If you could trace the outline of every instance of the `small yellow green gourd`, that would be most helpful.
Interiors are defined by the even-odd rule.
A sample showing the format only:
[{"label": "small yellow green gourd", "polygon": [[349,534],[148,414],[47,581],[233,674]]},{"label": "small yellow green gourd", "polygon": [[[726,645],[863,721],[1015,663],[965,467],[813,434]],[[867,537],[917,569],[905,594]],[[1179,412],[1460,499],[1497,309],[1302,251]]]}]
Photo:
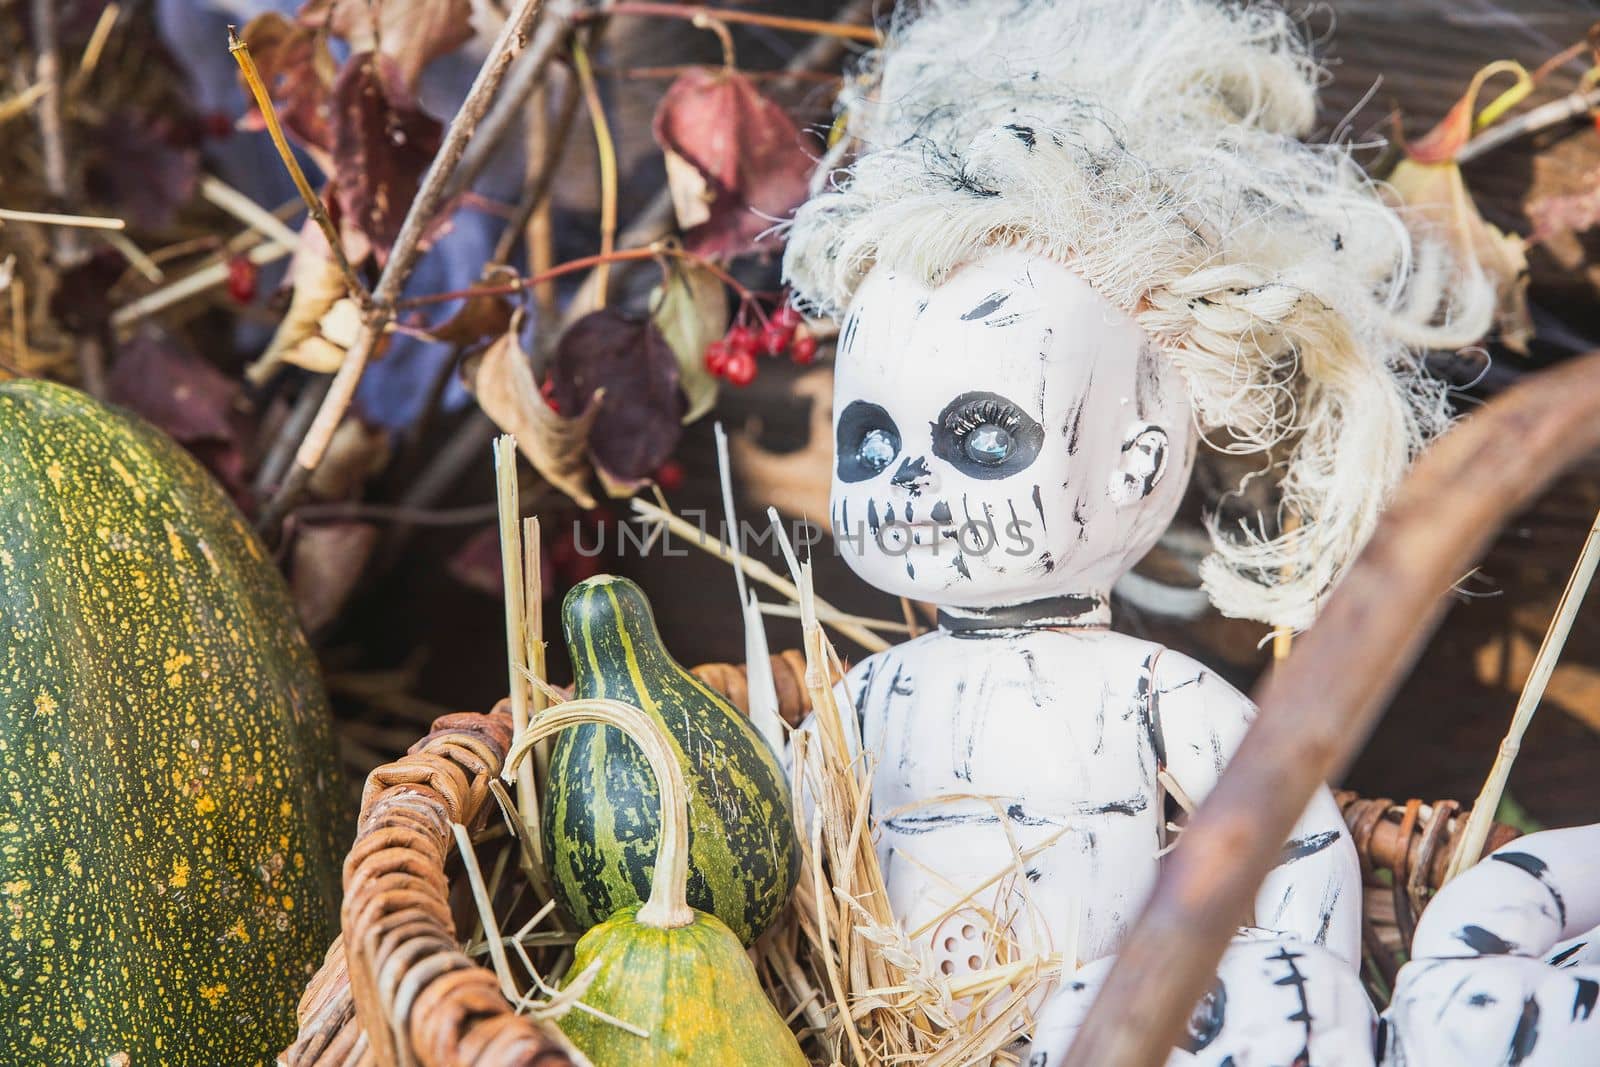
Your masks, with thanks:
[{"label": "small yellow green gourd", "polygon": [[536,719],[507,756],[508,775],[538,740],[580,722],[612,725],[636,742],[658,783],[661,834],[649,895],[642,905],[625,907],[587,932],[577,943],[568,981],[589,981],[582,1003],[644,1032],[645,1037],[577,1008],[559,1023],[565,1035],[598,1067],[670,1067],[689,1064],[759,1065],[763,1067],[806,1067],[808,1062],[795,1038],[764,993],[739,939],[723,921],[687,905],[688,848],[687,786],[683,772],[660,726],[640,709],[614,700],[592,699],[559,704]]}]

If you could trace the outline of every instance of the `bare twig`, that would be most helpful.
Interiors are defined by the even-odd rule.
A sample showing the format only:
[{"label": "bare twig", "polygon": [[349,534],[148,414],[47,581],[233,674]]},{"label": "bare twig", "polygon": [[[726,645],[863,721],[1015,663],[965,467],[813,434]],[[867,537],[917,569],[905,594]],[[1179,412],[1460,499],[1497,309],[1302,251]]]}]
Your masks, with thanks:
[{"label": "bare twig", "polygon": [[711,19],[729,23],[753,25],[773,29],[819,36],[833,37],[873,44],[882,39],[876,29],[843,21],[827,21],[772,15],[718,7],[637,0],[617,0],[600,6],[584,17],[593,18],[627,15],[680,19],[702,25]]},{"label": "bare twig", "polygon": [[572,49],[573,64],[583,92],[596,142],[601,192],[600,249],[595,273],[600,277],[596,284],[595,310],[603,308],[606,301],[611,255],[615,247],[617,216],[618,179],[615,146],[595,79],[585,43],[580,39],[574,41]]},{"label": "bare twig", "polygon": [[[57,208],[72,204],[71,175],[63,114],[61,67],[58,45],[58,0],[33,0],[32,8],[34,43],[36,54],[36,82],[45,88],[35,109],[40,135],[46,187]],[[72,267],[83,258],[83,251],[79,236],[69,227],[52,232],[53,255],[60,268]]]},{"label": "bare twig", "polygon": [[1278,862],[1281,845],[1318,785],[1341,774],[1379,719],[1383,707],[1443,614],[1452,582],[1478,557],[1501,523],[1524,507],[1565,467],[1600,444],[1600,352],[1529,378],[1489,402],[1425,453],[1367,547],[1333,594],[1316,625],[1298,639],[1291,657],[1274,669],[1257,693],[1260,712],[1221,779],[1184,832],[1183,844],[1168,859],[1149,904],[1126,941],[1065,1062],[1070,1067],[1142,1067],[1164,1063],[1196,1001],[1214,979],[1216,963],[1265,873]]},{"label": "bare twig", "polygon": [[67,86],[68,96],[81,92],[97,66],[121,12],[120,3],[108,3],[102,10],[75,70]]},{"label": "bare twig", "polygon": [[[224,283],[227,279],[228,265],[226,259],[221,259],[176,279],[164,286],[124,305],[113,312],[110,322],[114,329],[124,329],[167,308]],[[263,265],[285,257],[292,253],[294,247],[281,244],[274,240],[256,243],[254,234],[247,234],[253,243],[248,245],[244,253],[252,263]]]},{"label": "bare twig", "polygon": [[212,175],[205,175],[200,180],[199,191],[203,198],[265,237],[271,238],[287,248],[293,249],[297,246],[299,238],[296,232],[274,214],[246,195]]},{"label": "bare twig", "polygon": [[123,219],[47,212],[39,212],[4,208],[0,208],[0,220],[26,222],[62,227],[120,231],[126,229],[126,223]]},{"label": "bare twig", "polygon": [[[268,531],[275,528],[301,493],[320,462],[393,315],[395,303],[421,253],[424,235],[441,207],[456,170],[508,69],[528,44],[528,32],[540,11],[542,0],[519,0],[500,32],[459,109],[447,128],[441,146],[407,212],[373,294],[373,307],[334,378],[327,397],[297,451],[294,467],[263,511],[260,526]],[[556,7],[547,13],[536,46],[552,54],[564,38],[566,26],[570,23],[571,0],[552,0]]]},{"label": "bare twig", "polygon": [[1470,140],[1456,153],[1455,160],[1458,164],[1464,164],[1513,140],[1585,117],[1600,106],[1600,88],[1587,91],[1578,91],[1491,126]]},{"label": "bare twig", "polygon": [[1600,560],[1600,513],[1597,513],[1577,562],[1562,595],[1519,698],[1508,732],[1502,740],[1488,776],[1472,808],[1465,830],[1460,837],[1444,877],[1448,881],[1476,863],[1481,855],[1524,734],[1540,704],[1547,685],[1564,648],[1578,610],[1589,588]]},{"label": "bare twig", "polygon": [[346,257],[338,230],[332,221],[320,196],[313,189],[288,142],[277,116],[274,104],[247,45],[230,24],[228,28],[229,49],[243,74],[248,89],[264,121],[268,133],[310,215],[321,230],[351,294],[360,303],[365,305],[371,300],[366,287]]}]

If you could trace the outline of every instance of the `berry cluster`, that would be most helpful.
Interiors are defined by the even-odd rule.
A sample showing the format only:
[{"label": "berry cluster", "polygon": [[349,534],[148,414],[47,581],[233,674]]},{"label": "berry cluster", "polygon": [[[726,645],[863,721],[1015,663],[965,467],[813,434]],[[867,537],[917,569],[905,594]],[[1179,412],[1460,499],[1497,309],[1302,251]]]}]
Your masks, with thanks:
[{"label": "berry cluster", "polygon": [[756,355],[779,356],[787,352],[794,362],[803,366],[815,360],[817,340],[804,329],[801,315],[787,304],[783,304],[757,330],[741,322],[734,324],[721,339],[712,342],[705,351],[705,365],[713,375],[724,378],[733,385],[746,386],[754,380],[757,368]]}]

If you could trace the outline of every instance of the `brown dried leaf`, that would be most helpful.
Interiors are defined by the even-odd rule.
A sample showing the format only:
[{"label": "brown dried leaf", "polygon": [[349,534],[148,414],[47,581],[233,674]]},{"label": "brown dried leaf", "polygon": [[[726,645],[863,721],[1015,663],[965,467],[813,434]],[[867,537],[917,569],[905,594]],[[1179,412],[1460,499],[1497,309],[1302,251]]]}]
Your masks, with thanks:
[{"label": "brown dried leaf", "polygon": [[510,328],[516,308],[502,296],[475,294],[466,299],[462,306],[443,323],[428,331],[436,341],[461,347],[470,347],[501,336]]},{"label": "brown dried leaf", "polygon": [[338,265],[333,259],[319,227],[309,218],[302,227],[300,241],[291,264],[289,277],[292,293],[288,310],[263,355],[246,369],[245,376],[252,384],[260,385],[272,377],[283,363],[290,363],[315,372],[330,373],[342,362],[345,349],[323,335],[322,322],[347,294],[345,279]]},{"label": "brown dried leaf", "polygon": [[345,226],[354,228],[367,238],[380,265],[384,262],[417,191],[422,177],[438,150],[442,129],[438,122],[422,112],[399,76],[392,58],[365,52],[352,57],[341,72],[333,90],[334,101],[333,194]]},{"label": "brown dried leaf", "polygon": [[498,600],[503,597],[504,584],[498,525],[491,525],[477,531],[447,560],[446,569],[451,576],[468,587],[487,594]]},{"label": "brown dried leaf", "polygon": [[783,108],[761,95],[751,82],[737,71],[696,68],[680,76],[663,97],[654,116],[654,136],[666,156],[669,186],[686,245],[696,253],[736,255],[757,248],[757,238],[804,200],[813,162],[801,144],[798,129]]},{"label": "brown dried leaf", "polygon": [[589,435],[590,450],[611,495],[626,495],[644,481],[673,453],[680,437],[684,406],[679,390],[677,357],[651,320],[609,308],[580,318],[562,335],[550,366],[550,380],[557,406],[564,412],[585,410],[594,403],[603,415]]},{"label": "brown dried leaf", "polygon": [[651,292],[649,299],[652,319],[672,349],[678,364],[679,384],[689,404],[682,421],[687,424],[706,414],[714,407],[718,392],[718,379],[706,368],[704,356],[707,345],[724,335],[729,317],[727,292],[721,280],[704,267],[672,261],[664,284]]},{"label": "brown dried leaf", "polygon": [[1546,196],[1531,200],[1525,205],[1525,211],[1533,225],[1533,232],[1529,238],[1529,243],[1542,243],[1560,235],[1583,233],[1600,224],[1600,170],[1588,175],[1589,188],[1577,193]]},{"label": "brown dried leaf", "polygon": [[235,409],[239,385],[166,331],[148,325],[119,347],[106,381],[111,401],[135,411],[189,449],[238,499],[244,497],[245,465],[241,443],[241,430],[249,431]]},{"label": "brown dried leaf", "polygon": [[1497,296],[1496,327],[1501,341],[1514,351],[1525,354],[1534,329],[1526,298],[1529,279],[1525,241],[1515,234],[1506,234],[1484,220],[1468,193],[1459,166],[1453,162],[1429,164],[1402,159],[1388,179],[1388,188],[1404,208],[1409,220],[1446,243],[1459,262],[1477,264],[1494,284]]},{"label": "brown dried leaf", "polygon": [[565,409],[583,412],[571,419],[554,412],[540,394],[515,324],[467,367],[466,382],[485,414],[505,432],[515,436],[520,451],[549,483],[586,509],[594,506],[595,501],[586,488],[589,464],[587,458],[589,434],[601,411],[603,396],[595,396],[590,404]]},{"label": "brown dried leaf", "polygon": [[[261,74],[282,125],[316,160],[320,169],[331,173],[328,163],[334,144],[332,120],[332,92],[338,70],[323,37],[307,26],[298,25],[272,11],[252,18],[241,34]],[[266,128],[261,113],[251,106],[240,126],[256,131]]]},{"label": "brown dried leaf", "polygon": [[297,533],[292,551],[290,587],[303,627],[314,634],[336,619],[359,580],[376,543],[378,529],[370,523],[337,522],[304,526]]},{"label": "brown dried leaf", "polygon": [[309,0],[296,15],[303,26],[322,28],[348,42],[352,53],[379,52],[393,60],[403,84],[414,93],[422,69],[432,60],[457,49],[473,37],[471,0]]}]

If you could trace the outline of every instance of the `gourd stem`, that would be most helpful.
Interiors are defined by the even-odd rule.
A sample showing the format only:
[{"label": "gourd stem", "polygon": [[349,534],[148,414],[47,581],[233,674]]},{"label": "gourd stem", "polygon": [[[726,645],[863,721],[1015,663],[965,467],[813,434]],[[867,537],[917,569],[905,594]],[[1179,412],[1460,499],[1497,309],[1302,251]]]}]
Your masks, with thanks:
[{"label": "gourd stem", "polygon": [[660,726],[642,710],[625,702],[609,699],[579,699],[556,705],[539,714],[519,736],[506,757],[506,768],[513,771],[539,741],[569,727],[585,724],[610,725],[624,733],[641,749],[656,781],[660,798],[660,836],[650,895],[635,917],[645,925],[666,929],[690,925],[695,916],[686,899],[688,864],[687,784],[676,755]]}]

